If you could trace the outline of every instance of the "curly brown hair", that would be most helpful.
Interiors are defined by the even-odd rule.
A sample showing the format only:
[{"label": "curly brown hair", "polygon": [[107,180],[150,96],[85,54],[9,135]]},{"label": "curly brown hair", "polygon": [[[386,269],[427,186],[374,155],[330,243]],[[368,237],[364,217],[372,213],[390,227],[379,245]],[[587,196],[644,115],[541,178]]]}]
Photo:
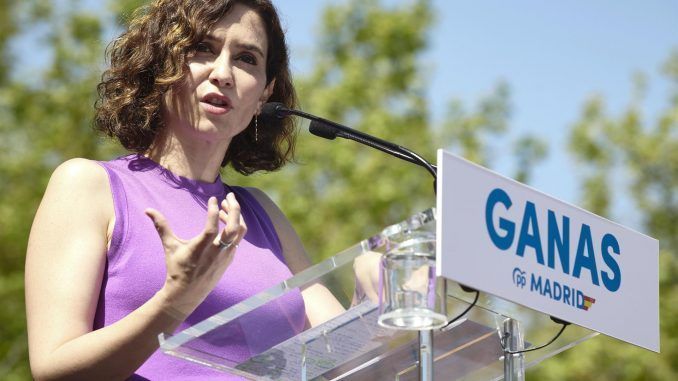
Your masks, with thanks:
[{"label": "curly brown hair", "polygon": [[[236,4],[242,4],[254,10],[264,21],[268,39],[268,47],[266,67],[267,84],[276,79],[269,101],[282,103],[291,108],[296,107],[296,97],[290,74],[288,52],[284,34],[275,8],[269,0],[228,0],[216,1],[194,0],[156,0],[151,4],[139,9],[134,13],[127,30],[109,45],[110,66],[104,73],[97,88],[99,97],[95,105],[95,128],[116,139],[128,150],[143,154],[149,149],[164,126],[161,109],[164,95],[181,85],[188,75],[187,58],[198,43],[202,41],[213,26]],[[221,166],[229,164],[237,171],[243,174],[250,174],[259,170],[274,171],[293,159],[295,132],[293,121],[289,118],[259,121],[256,142],[253,119],[248,128],[233,138]]]}]

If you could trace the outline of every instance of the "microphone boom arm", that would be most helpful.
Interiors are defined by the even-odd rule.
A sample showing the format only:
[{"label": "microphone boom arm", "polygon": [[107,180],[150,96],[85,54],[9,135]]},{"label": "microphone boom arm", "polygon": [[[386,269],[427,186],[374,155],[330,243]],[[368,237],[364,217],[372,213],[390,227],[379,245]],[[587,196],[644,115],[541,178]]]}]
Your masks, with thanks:
[{"label": "microphone boom arm", "polygon": [[264,105],[262,109],[262,114],[272,115],[278,118],[282,118],[289,115],[295,115],[312,121],[308,129],[315,135],[332,140],[338,136],[347,139],[355,141],[379,150],[401,159],[420,166],[426,169],[434,177],[434,184],[437,179],[437,168],[419,155],[412,151],[406,148],[337,123],[299,110],[290,109],[280,103],[271,102]]}]

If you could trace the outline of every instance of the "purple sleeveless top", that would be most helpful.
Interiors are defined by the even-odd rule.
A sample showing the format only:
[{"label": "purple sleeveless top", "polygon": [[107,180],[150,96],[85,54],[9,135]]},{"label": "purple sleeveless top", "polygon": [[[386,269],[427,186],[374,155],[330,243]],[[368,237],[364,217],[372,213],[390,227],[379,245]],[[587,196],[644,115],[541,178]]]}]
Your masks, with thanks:
[{"label": "purple sleeveless top", "polygon": [[[137,155],[129,155],[107,162],[99,162],[108,173],[116,217],[93,328],[97,329],[114,323],[142,305],[164,285],[166,272],[163,247],[151,220],[143,213],[146,208],[151,207],[161,212],[166,218],[174,234],[187,240],[200,233],[205,225],[207,200],[213,195],[221,202],[227,193],[232,191],[240,205],[242,215],[248,228],[246,235],[238,247],[233,261],[215,288],[177,330],[183,330],[267,288],[283,281],[292,275],[285,263],[276,231],[265,211],[251,194],[243,188],[224,185],[219,177],[212,183],[197,181],[175,175],[151,160]],[[236,321],[209,334],[206,339],[191,345],[197,350],[208,351],[235,365],[302,331],[305,323],[305,312],[302,298],[298,290],[270,303]],[[211,380],[240,380],[241,378],[212,370],[210,368],[167,355],[158,350],[136,371],[130,380]]]}]

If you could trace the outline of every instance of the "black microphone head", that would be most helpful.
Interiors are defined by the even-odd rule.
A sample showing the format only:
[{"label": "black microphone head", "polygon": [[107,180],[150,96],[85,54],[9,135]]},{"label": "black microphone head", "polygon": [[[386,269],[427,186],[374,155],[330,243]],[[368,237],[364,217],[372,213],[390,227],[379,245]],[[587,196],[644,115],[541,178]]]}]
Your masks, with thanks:
[{"label": "black microphone head", "polygon": [[289,109],[283,104],[279,102],[270,102],[263,105],[262,107],[260,117],[266,118],[275,119],[273,118],[281,119],[288,115]]},{"label": "black microphone head", "polygon": [[326,139],[333,140],[337,137],[337,129],[333,127],[318,121],[312,120],[309,126],[309,130],[312,134]]}]

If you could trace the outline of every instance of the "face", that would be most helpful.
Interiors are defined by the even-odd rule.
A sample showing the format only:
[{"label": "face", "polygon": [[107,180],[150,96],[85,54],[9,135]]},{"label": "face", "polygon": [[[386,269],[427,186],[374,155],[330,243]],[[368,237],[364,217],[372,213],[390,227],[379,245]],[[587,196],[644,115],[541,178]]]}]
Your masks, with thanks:
[{"label": "face", "polygon": [[188,60],[190,73],[186,81],[166,103],[165,118],[167,127],[180,135],[192,135],[211,140],[228,140],[244,130],[272,92],[274,81],[266,87],[266,68],[268,41],[263,21],[258,14],[251,9],[237,3],[222,19],[218,21],[203,41],[198,44]]}]

